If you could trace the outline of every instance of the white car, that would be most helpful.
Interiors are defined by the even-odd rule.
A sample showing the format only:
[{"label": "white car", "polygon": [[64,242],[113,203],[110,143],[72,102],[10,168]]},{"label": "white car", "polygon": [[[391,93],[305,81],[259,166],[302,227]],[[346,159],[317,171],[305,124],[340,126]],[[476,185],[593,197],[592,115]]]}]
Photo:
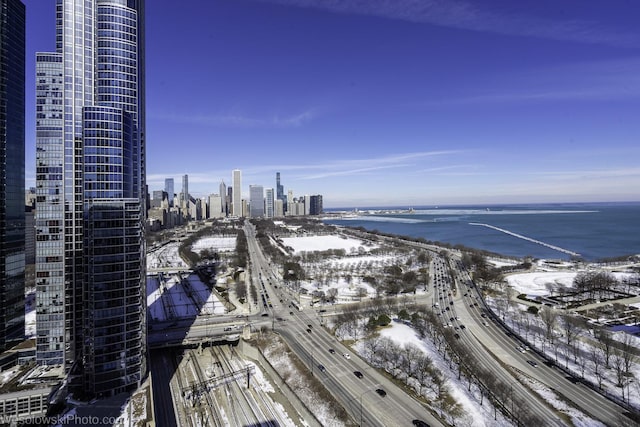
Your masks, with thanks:
[{"label": "white car", "polygon": [[350,359],[350,355],[348,353],[344,353],[343,355],[346,359]]}]

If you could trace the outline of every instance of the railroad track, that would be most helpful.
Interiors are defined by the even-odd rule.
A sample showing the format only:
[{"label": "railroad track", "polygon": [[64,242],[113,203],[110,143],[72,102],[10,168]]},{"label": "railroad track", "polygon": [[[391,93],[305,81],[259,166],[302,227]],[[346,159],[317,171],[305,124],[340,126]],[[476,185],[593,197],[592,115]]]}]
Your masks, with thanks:
[{"label": "railroad track", "polygon": [[222,417],[218,409],[218,405],[215,399],[212,395],[210,387],[207,385],[207,377],[201,367],[197,355],[196,351],[192,350],[189,353],[195,376],[197,377],[198,383],[203,385],[200,389],[198,398],[200,404],[203,395],[207,404],[200,413],[201,413],[201,423],[198,425],[208,425],[218,427],[218,426],[222,427],[225,425],[222,421]]}]

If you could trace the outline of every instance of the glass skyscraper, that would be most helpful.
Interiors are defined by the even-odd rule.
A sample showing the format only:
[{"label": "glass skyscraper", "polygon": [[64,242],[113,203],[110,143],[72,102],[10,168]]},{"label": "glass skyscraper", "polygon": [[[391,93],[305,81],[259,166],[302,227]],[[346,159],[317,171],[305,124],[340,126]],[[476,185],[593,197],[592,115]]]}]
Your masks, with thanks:
[{"label": "glass skyscraper", "polygon": [[185,216],[189,216],[190,199],[189,195],[188,184],[188,175],[186,174],[182,176],[182,184],[181,201],[181,205],[180,207],[185,210]]},{"label": "glass skyscraper", "polygon": [[167,194],[168,199],[169,207],[173,207],[174,205],[174,198],[175,194],[174,189],[174,179],[172,178],[166,178],[165,181],[165,191]]},{"label": "glass skyscraper", "polygon": [[263,217],[265,212],[264,205],[264,191],[263,186],[259,185],[250,185],[249,189],[250,195],[250,203],[249,207],[250,211],[250,218],[256,218]]},{"label": "glass skyscraper", "polygon": [[25,155],[25,5],[18,0],[0,0],[0,352],[24,339],[24,310],[25,248],[25,212],[24,189],[25,171],[24,167]]},{"label": "glass skyscraper", "polygon": [[63,364],[67,373],[70,391],[87,396],[111,395],[137,387],[146,373],[145,268],[144,220],[145,211],[144,52],[144,0],[57,0],[57,53],[37,53],[37,119],[36,124],[37,174],[36,263],[37,362],[41,364]]},{"label": "glass skyscraper", "polygon": [[287,198],[285,194],[284,193],[284,188],[280,180],[280,172],[276,172],[276,199],[278,200],[282,200],[283,206],[284,211],[286,211],[287,202]]}]

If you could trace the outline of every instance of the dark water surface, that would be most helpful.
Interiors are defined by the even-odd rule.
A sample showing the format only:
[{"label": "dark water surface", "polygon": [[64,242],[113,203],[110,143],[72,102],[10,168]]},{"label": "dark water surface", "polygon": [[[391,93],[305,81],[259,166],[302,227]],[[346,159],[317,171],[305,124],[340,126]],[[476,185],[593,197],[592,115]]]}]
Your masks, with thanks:
[{"label": "dark water surface", "polygon": [[[412,213],[379,213],[353,218],[324,221],[330,224],[357,227],[389,233],[423,238],[427,240],[444,242],[482,249],[506,255],[521,257],[528,255],[539,258],[569,259],[571,253],[576,253],[588,260],[592,260],[640,253],[640,202],[634,203],[560,204],[468,206],[442,207],[414,207]],[[517,234],[522,237],[515,236],[506,232]],[[558,247],[551,248],[542,244]]]}]

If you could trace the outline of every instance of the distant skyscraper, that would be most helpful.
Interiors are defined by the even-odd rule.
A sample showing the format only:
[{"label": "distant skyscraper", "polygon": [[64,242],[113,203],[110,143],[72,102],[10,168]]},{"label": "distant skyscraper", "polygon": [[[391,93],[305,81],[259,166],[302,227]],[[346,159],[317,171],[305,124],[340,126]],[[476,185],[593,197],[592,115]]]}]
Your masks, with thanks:
[{"label": "distant skyscraper", "polygon": [[226,216],[228,212],[227,203],[227,187],[224,181],[225,180],[222,180],[219,186],[219,195],[221,198],[221,205],[223,216]]},{"label": "distant skyscraper", "polygon": [[256,218],[263,217],[265,212],[264,205],[264,191],[263,186],[259,185],[250,185],[249,189],[250,193],[249,207],[250,211],[250,218]]},{"label": "distant skyscraper", "polygon": [[322,195],[313,195],[311,196],[310,197],[310,210],[309,214],[312,215],[319,215],[323,213],[323,200]]},{"label": "distant skyscraper", "polygon": [[24,339],[24,301],[25,257],[25,155],[25,6],[19,0],[0,0],[0,352]]},{"label": "distant skyscraper", "polygon": [[233,193],[233,215],[239,217],[243,217],[242,206],[242,197],[241,193],[242,183],[242,177],[241,170],[236,169],[232,171]]},{"label": "distant skyscraper", "polygon": [[269,218],[273,218],[275,216],[274,207],[274,189],[272,188],[268,188],[267,190],[266,188],[265,203],[265,217]]},{"label": "distant skyscraper", "polygon": [[63,364],[67,373],[69,389],[85,396],[105,396],[136,388],[146,373],[145,204],[147,195],[145,172],[144,0],[57,0],[56,53],[37,53],[36,99],[37,193],[36,243],[37,327],[36,359],[39,364]]},{"label": "distant skyscraper", "polygon": [[276,172],[276,199],[278,200],[282,200],[283,204],[283,208],[286,212],[287,199],[286,195],[284,193],[284,188],[282,184],[281,186],[280,176],[280,172]]},{"label": "distant skyscraper", "polygon": [[184,208],[186,212],[189,212],[190,204],[190,199],[188,185],[188,175],[186,174],[182,176],[182,193],[181,207]]},{"label": "distant skyscraper", "polygon": [[165,181],[165,187],[164,191],[166,192],[168,197],[169,207],[173,207],[174,205],[174,198],[175,194],[174,185],[174,179],[172,178],[166,178]]}]

